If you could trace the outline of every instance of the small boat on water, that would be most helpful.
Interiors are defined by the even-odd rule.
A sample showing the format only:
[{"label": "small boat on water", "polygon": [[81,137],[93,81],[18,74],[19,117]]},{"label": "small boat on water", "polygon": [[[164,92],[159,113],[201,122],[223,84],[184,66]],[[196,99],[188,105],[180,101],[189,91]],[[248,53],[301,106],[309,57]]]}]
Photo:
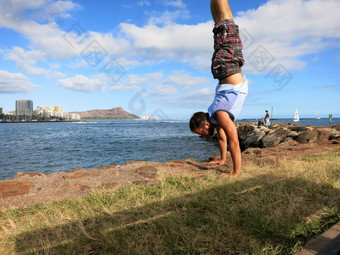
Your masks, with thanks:
[{"label": "small boat on water", "polygon": [[299,117],[298,109],[296,107],[296,109],[293,121],[296,122],[298,122],[300,118]]},{"label": "small boat on water", "polygon": [[317,114],[316,119],[320,119],[320,117],[318,113]]}]

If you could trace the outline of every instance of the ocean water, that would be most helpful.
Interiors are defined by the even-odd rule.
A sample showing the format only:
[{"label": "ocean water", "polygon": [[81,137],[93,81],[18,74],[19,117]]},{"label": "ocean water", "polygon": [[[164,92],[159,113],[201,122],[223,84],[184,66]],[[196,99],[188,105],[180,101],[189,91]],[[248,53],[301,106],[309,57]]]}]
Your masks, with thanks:
[{"label": "ocean water", "polygon": [[[0,124],[0,180],[8,179],[14,177],[17,172],[35,172],[50,173],[58,171],[67,171],[76,168],[83,168],[88,169],[101,166],[115,164],[122,164],[130,161],[139,160],[165,162],[174,159],[184,160],[188,158],[193,158],[200,161],[208,160],[210,156],[220,153],[217,144],[208,142],[198,136],[191,133],[188,126],[188,121],[144,121],[129,120],[125,121],[104,121],[70,122],[22,123],[8,123]],[[329,126],[328,119],[302,119],[296,124],[320,126]],[[292,119],[279,119],[272,122],[283,123],[290,123]],[[340,124],[340,119],[333,119],[332,124]],[[240,120],[250,122],[257,122],[257,120]]]},{"label": "ocean water", "polygon": [[184,160],[188,158],[194,158],[198,160],[207,160],[212,155],[218,154],[219,150],[216,144],[210,143],[191,133],[188,126],[188,121],[170,121],[164,122],[127,120],[125,121],[101,121],[77,122],[15,123],[0,124],[0,180],[12,178],[19,172],[36,172],[49,173],[59,171],[67,171],[76,168],[90,168],[114,164],[122,164],[130,161],[139,160],[165,162],[174,159]]}]

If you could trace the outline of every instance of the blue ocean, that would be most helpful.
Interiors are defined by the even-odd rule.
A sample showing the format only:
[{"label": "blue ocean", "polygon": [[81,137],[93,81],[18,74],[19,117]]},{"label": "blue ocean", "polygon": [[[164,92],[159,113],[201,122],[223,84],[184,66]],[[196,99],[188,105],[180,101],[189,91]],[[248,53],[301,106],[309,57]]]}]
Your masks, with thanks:
[{"label": "blue ocean", "polygon": [[[110,121],[64,122],[18,123],[6,123],[0,124],[0,180],[8,179],[14,177],[17,172],[35,172],[50,173],[58,171],[66,171],[78,168],[90,169],[96,167],[114,164],[121,164],[131,161],[139,160],[165,162],[174,159],[184,160],[188,158],[193,158],[200,161],[208,160],[210,156],[220,153],[217,144],[211,143],[191,133],[188,126],[188,121],[163,121],[115,120]],[[329,126],[328,119],[300,119],[299,125]],[[292,119],[279,119],[272,122],[287,123]],[[333,119],[332,124],[340,124],[340,119]],[[241,120],[247,122],[256,122],[256,120]]]}]

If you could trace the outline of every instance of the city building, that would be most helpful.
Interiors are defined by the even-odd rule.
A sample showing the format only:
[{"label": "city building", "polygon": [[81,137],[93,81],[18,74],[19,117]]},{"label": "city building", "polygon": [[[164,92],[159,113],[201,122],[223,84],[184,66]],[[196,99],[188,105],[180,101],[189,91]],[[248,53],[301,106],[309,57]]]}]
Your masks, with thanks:
[{"label": "city building", "polygon": [[81,119],[81,118],[80,114],[74,113],[65,112],[64,111],[63,116],[66,120],[75,121],[80,121]]},{"label": "city building", "polygon": [[42,110],[46,112],[57,112],[61,113],[62,111],[62,106],[47,106],[43,107],[39,106],[38,105],[37,110],[39,109]]},{"label": "city building", "polygon": [[3,108],[0,108],[0,115],[4,114],[3,113]]},{"label": "city building", "polygon": [[79,121],[81,118],[82,117],[78,114],[71,113],[65,112],[62,111],[62,106],[45,106],[47,107],[38,106],[34,111],[34,115],[46,118],[62,118],[66,120],[73,121]]},{"label": "city building", "polygon": [[16,100],[16,113],[17,117],[19,115],[32,116],[33,114],[33,101],[31,100]]}]

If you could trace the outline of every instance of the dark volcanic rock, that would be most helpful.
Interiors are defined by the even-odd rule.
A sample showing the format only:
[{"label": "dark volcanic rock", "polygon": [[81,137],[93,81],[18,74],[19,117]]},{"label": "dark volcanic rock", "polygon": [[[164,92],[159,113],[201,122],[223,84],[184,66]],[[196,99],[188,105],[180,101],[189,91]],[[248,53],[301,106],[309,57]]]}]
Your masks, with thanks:
[{"label": "dark volcanic rock", "polygon": [[248,123],[238,123],[237,126],[241,150],[243,151],[251,147],[274,147],[280,144],[284,145],[297,143],[304,144],[314,142],[321,140],[329,140],[336,139],[340,138],[340,126],[338,125],[333,126],[329,127],[318,127],[287,124],[274,123],[271,127],[263,126],[258,127],[256,124]]},{"label": "dark volcanic rock", "polygon": [[318,132],[314,130],[309,130],[307,131],[301,132],[296,138],[295,140],[300,143],[303,144],[311,142],[314,142],[318,140]]},{"label": "dark volcanic rock", "polygon": [[266,148],[269,147],[274,147],[276,146],[287,137],[290,131],[286,129],[277,129],[271,132],[262,139],[262,147]]},{"label": "dark volcanic rock", "polygon": [[318,140],[328,140],[330,136],[330,130],[326,129],[328,130],[324,129],[318,129],[316,130],[318,133]]},{"label": "dark volcanic rock", "polygon": [[266,135],[266,132],[262,130],[254,130],[256,131],[244,140],[240,142],[241,148],[242,151],[250,147],[260,147],[261,143],[261,139]]},{"label": "dark volcanic rock", "polygon": [[249,125],[241,125],[237,128],[238,132],[239,139],[242,141],[246,139],[254,133],[255,127],[251,125],[247,124]]},{"label": "dark volcanic rock", "polygon": [[299,132],[307,131],[309,130],[306,126],[298,125],[289,125],[288,128],[289,130]]}]

